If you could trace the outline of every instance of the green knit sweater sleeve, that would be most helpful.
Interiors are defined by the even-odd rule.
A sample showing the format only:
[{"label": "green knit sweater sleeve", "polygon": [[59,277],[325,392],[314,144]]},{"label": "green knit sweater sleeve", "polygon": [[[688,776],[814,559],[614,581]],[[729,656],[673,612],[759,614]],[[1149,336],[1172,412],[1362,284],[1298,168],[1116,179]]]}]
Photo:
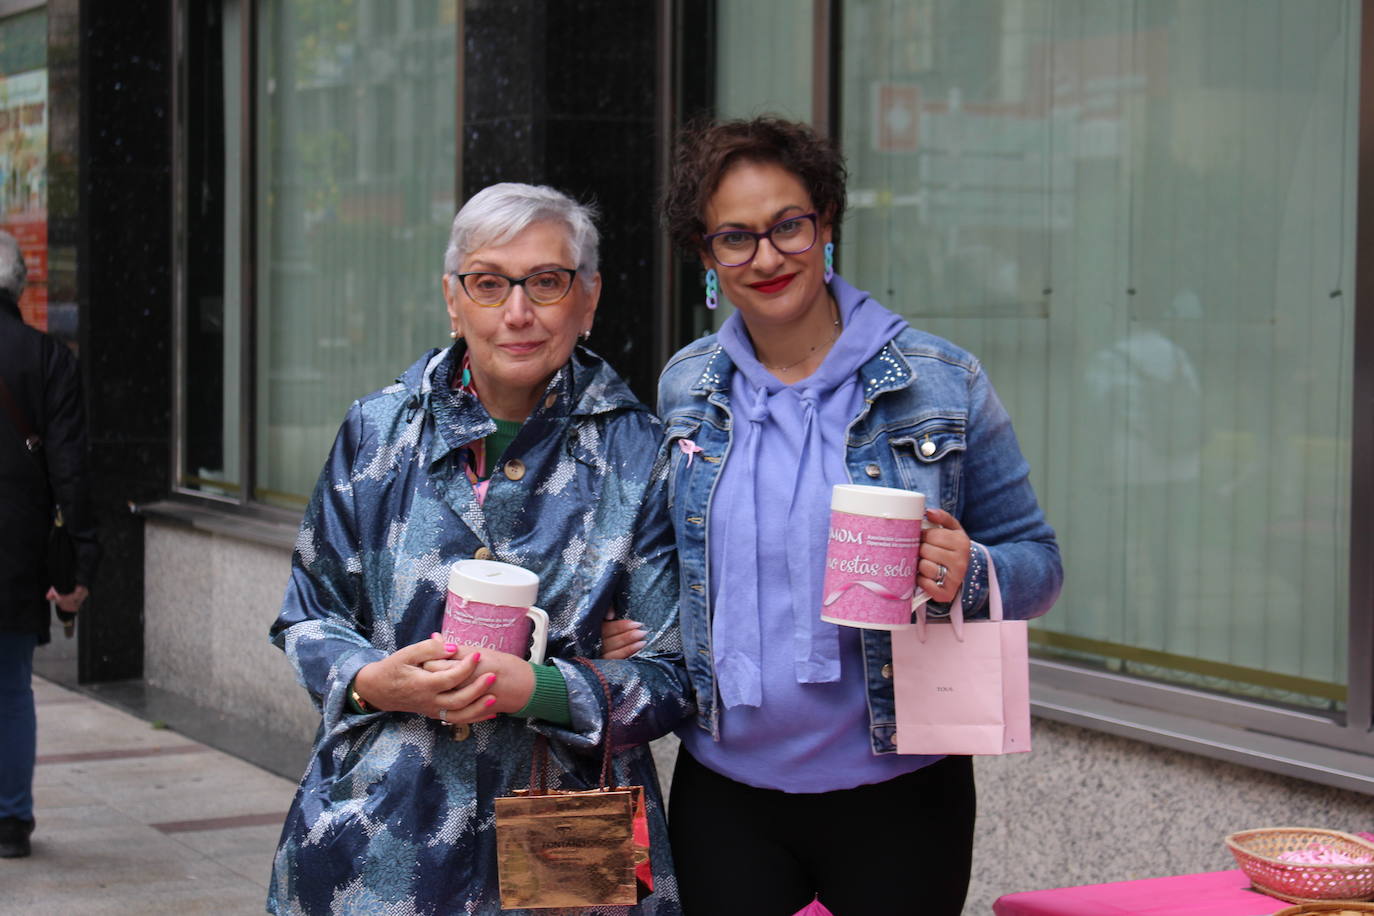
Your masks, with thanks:
[{"label": "green knit sweater sleeve", "polygon": [[566,681],[557,667],[550,665],[531,665],[535,679],[534,691],[526,705],[514,714],[518,716],[539,718],[558,725],[566,726],[571,724],[572,720]]}]

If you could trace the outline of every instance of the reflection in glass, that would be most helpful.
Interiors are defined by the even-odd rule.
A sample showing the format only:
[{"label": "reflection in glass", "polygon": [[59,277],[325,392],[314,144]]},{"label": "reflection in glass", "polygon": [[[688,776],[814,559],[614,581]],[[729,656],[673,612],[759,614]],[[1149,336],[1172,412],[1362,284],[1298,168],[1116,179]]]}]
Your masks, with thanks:
[{"label": "reflection in glass", "polygon": [[257,385],[257,499],[292,507],[302,506],[349,402],[381,387],[429,347],[449,344],[441,291],[442,258],[455,205],[456,0],[400,0],[390,3],[321,3],[308,0],[272,0],[261,5],[259,39]]},{"label": "reflection in glass", "polygon": [[75,302],[50,302],[49,292],[48,207],[50,109],[47,58],[47,11],[40,8],[0,18],[0,227],[16,239],[28,269],[27,281],[18,303],[23,321],[73,344],[78,335]]},{"label": "reflection in glass", "polygon": [[839,254],[845,276],[924,328],[978,354],[1014,418],[1038,493],[1061,537],[1067,586],[1057,608],[1035,626],[1041,653],[1086,664],[1313,708],[1339,710],[1344,704],[1347,660],[1354,212],[1359,3],[1310,0],[1258,5],[1242,0],[1206,3],[1063,0],[845,0],[844,48],[842,87],[843,142],[852,171],[849,210]]},{"label": "reflection in glass", "polygon": [[[811,3],[794,0],[718,0],[716,5],[715,112],[720,118],[749,118],[762,115],[773,115],[808,123],[811,118],[814,80],[813,19]],[[723,307],[713,311],[696,308],[697,333],[708,333],[717,329],[733,310],[724,294],[719,297]],[[684,272],[698,281],[691,288],[696,301],[705,301],[700,281],[705,269],[690,263]]]}]

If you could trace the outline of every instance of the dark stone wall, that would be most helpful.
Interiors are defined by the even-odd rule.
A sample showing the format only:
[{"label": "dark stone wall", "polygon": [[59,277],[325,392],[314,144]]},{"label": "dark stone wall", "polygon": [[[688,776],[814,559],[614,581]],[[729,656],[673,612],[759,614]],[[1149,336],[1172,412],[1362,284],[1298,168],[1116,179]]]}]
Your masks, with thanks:
[{"label": "dark stone wall", "polygon": [[500,180],[550,184],[583,201],[594,201],[600,210],[602,294],[590,345],[624,375],[641,399],[652,405],[659,364],[653,342],[664,311],[654,299],[656,216],[656,3],[633,0],[467,0],[464,12],[462,198]]},{"label": "dark stone wall", "polygon": [[76,271],[91,453],[92,486],[105,554],[82,625],[78,677],[84,682],[140,677],[142,672],[143,525],[130,506],[167,495],[172,455],[172,16],[167,2],[113,4],[99,0],[78,0],[75,26],[79,35],[79,160]]}]

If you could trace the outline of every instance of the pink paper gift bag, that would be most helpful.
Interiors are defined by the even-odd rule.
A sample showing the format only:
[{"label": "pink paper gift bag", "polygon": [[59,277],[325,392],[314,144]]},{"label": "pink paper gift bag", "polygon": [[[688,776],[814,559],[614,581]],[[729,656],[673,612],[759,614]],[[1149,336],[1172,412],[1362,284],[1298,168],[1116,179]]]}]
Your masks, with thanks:
[{"label": "pink paper gift bag", "polygon": [[952,603],[950,624],[926,624],[924,606],[918,609],[917,627],[892,632],[897,750],[904,754],[998,755],[1030,751],[1030,741],[1027,621],[1004,620],[1000,588],[989,556],[990,620],[963,621],[961,609],[962,592]]},{"label": "pink paper gift bag", "polygon": [[823,904],[817,899],[792,915],[794,916],[833,916],[832,912]]}]

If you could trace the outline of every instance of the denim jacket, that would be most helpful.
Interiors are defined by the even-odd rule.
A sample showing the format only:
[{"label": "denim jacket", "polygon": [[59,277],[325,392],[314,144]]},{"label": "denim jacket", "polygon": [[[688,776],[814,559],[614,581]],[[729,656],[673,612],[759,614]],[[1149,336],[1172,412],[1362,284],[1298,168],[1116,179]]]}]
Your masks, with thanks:
[{"label": "denim jacket", "polygon": [[[1056,600],[1063,578],[1056,537],[1037,503],[1009,417],[976,358],[941,338],[907,327],[861,369],[864,405],[848,425],[846,463],[851,482],[910,489],[926,494],[928,505],[953,513],[974,543],[961,597],[965,617],[987,617],[987,556],[995,562],[1006,619],[1026,619],[1045,613]],[[698,709],[697,724],[720,740],[720,707],[713,661],[708,550],[711,499],[723,462],[729,459],[733,421],[729,390],[734,364],[711,334],[683,348],[669,361],[660,378],[658,412],[665,425],[670,511],[677,537],[682,584],[680,614],[684,654]],[[873,753],[895,753],[895,722],[890,633],[864,629],[862,637]],[[701,451],[680,446],[687,439]]]}]

